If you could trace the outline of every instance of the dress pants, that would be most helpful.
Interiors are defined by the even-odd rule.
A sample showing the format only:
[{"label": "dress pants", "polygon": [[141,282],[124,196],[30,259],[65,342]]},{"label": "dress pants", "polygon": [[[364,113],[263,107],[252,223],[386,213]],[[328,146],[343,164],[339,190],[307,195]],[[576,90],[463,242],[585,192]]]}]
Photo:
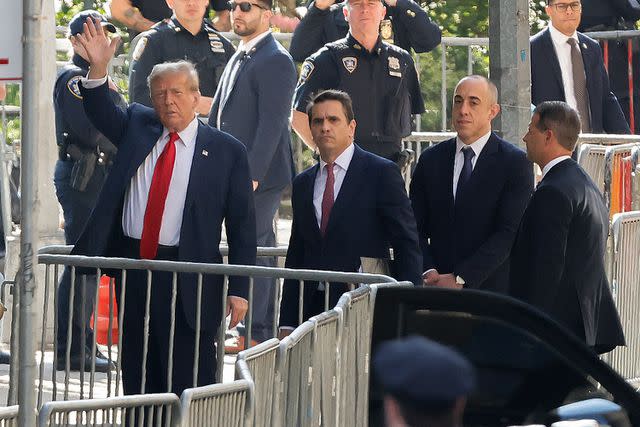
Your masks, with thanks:
[{"label": "dress pants", "polygon": [[[62,207],[65,223],[64,230],[66,244],[71,245],[75,244],[81,233],[93,209],[106,177],[106,169],[102,167],[96,167],[94,174],[90,180],[85,191],[79,191],[71,187],[71,174],[74,161],[58,160],[56,164],[54,175],[54,183],[58,200]],[[75,280],[71,335],[72,339],[71,354],[80,354],[82,348],[81,343],[84,341],[86,347],[91,348],[93,341],[93,332],[88,325],[95,303],[96,275],[83,275],[77,274]],[[63,355],[66,350],[69,309],[69,301],[71,285],[71,269],[66,267],[59,284],[57,310],[58,314],[57,327],[57,340],[58,354]],[[82,334],[83,327],[85,335],[83,341]]]},{"label": "dress pants", "polygon": [[[274,301],[276,285],[276,280],[269,278],[255,278],[253,287],[252,332],[252,339],[262,342],[273,337],[274,307]],[[280,205],[282,194],[287,186],[263,189],[259,187],[254,193],[254,199],[256,219],[257,247],[276,247],[276,241],[273,220]],[[274,267],[278,265],[275,257],[257,257],[256,266]],[[238,331],[243,334],[245,330],[241,326]]]},{"label": "dress pants", "polygon": [[[148,349],[145,364],[145,393],[155,393],[172,392],[179,396],[184,389],[193,387],[193,372],[195,349],[195,330],[189,326],[185,317],[179,290],[180,275],[178,279],[173,348],[172,385],[168,387],[168,374],[172,289],[173,274],[169,272],[153,272],[152,276],[149,314],[149,328]],[[142,379],[145,310],[147,295],[147,271],[137,270],[128,270],[126,278],[125,299],[124,303],[120,300],[122,281],[116,277],[116,288],[119,310],[124,306],[122,356],[122,370],[124,393],[128,395],[141,393]],[[197,386],[212,384],[215,380],[216,365],[215,344],[215,328],[207,328],[203,324],[200,332]],[[174,247],[159,246],[157,260],[177,260],[178,248]],[[139,240],[127,239],[123,256],[130,258],[139,258]]]}]

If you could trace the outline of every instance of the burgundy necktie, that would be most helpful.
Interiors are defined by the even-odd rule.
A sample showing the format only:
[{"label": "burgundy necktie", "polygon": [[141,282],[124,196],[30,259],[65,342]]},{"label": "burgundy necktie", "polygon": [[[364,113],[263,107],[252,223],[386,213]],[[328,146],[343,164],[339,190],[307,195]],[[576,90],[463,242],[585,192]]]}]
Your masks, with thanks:
[{"label": "burgundy necktie", "polygon": [[159,240],[159,236],[165,204],[172,175],[176,154],[176,148],[175,143],[179,138],[178,133],[172,132],[169,135],[169,140],[164,149],[158,158],[154,170],[144,217],[143,228],[140,245],[140,257],[143,259],[153,259],[156,257]]},{"label": "burgundy necktie", "polygon": [[334,186],[335,180],[333,171],[334,163],[329,163],[326,165],[327,177],[325,187],[322,200],[321,211],[321,226],[320,230],[323,237],[325,234],[330,215],[334,202]]}]

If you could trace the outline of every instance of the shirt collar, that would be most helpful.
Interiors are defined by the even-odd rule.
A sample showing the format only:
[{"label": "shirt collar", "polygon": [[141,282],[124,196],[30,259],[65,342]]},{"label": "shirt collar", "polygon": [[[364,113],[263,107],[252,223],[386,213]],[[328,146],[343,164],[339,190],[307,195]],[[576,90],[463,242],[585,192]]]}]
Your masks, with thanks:
[{"label": "shirt collar", "polygon": [[254,49],[259,42],[265,38],[270,34],[271,34],[271,30],[269,28],[268,30],[260,34],[252,39],[246,43],[245,42],[241,41],[238,46],[238,50],[241,50],[247,53],[248,53],[253,49]]},{"label": "shirt collar", "polygon": [[556,158],[552,160],[548,163],[545,166],[542,171],[542,175],[541,179],[543,179],[548,172],[556,165],[562,162],[563,161],[571,158],[572,157],[568,155],[564,155]]},{"label": "shirt collar", "polygon": [[555,28],[550,21],[548,28],[553,42],[557,45],[561,45],[566,44],[569,38],[574,38],[577,42],[578,40],[577,32],[574,31],[573,36],[567,36]]},{"label": "shirt collar", "polygon": [[[491,130],[489,132],[482,136],[471,144],[467,145],[474,151],[476,158],[478,158],[483,149],[491,135]],[[459,137],[456,137],[456,154],[460,152],[464,146],[468,146],[462,142]]]},{"label": "shirt collar", "polygon": [[[191,145],[195,143],[198,127],[198,118],[194,116],[194,119],[188,124],[186,128],[179,132],[178,133],[180,140],[186,147],[190,147]],[[163,131],[160,139],[163,140],[167,138],[169,134],[169,130],[164,126]]]},{"label": "shirt collar", "polygon": [[[180,23],[175,14],[174,13],[170,19],[170,21],[173,25],[174,31],[178,32],[182,32],[191,35],[191,33]],[[200,31],[194,37],[200,34],[204,31],[206,32],[205,19],[203,19],[203,20]]]},{"label": "shirt collar", "polygon": [[347,36],[347,43],[350,48],[361,53],[377,54],[378,55],[381,53],[383,45],[380,35],[378,35],[378,38],[371,52],[368,52],[356,38],[349,32]]},{"label": "shirt collar", "polygon": [[[355,150],[353,142],[338,156],[334,162],[336,164],[342,169],[346,171],[348,168],[353,157],[353,156]],[[322,172],[327,164],[321,157],[320,160],[320,164],[319,173],[323,173]]]}]

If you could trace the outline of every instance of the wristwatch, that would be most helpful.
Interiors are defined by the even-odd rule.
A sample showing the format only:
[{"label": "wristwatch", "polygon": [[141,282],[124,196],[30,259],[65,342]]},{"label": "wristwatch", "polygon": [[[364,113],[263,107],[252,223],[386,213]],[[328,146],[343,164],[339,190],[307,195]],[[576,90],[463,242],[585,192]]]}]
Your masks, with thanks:
[{"label": "wristwatch", "polygon": [[461,276],[457,275],[455,277],[455,281],[457,285],[459,285],[464,286],[466,282],[465,281]]}]

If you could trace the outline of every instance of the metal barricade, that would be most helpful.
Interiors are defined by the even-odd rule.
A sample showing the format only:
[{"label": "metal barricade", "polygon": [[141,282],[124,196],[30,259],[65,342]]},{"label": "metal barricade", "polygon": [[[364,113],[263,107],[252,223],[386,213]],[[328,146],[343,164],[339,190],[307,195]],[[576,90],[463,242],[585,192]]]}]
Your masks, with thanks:
[{"label": "metal barricade", "polygon": [[49,402],[40,409],[38,416],[38,427],[67,427],[105,425],[125,425],[142,427],[161,426],[180,427],[180,401],[175,394],[167,393],[157,394],[135,395],[120,397],[114,397],[102,399],[91,399]]},{"label": "metal barricade", "polygon": [[[191,273],[197,277],[196,319],[201,319],[198,309],[204,302],[202,296],[204,276],[223,276],[222,300],[214,302],[221,305],[221,313],[226,313],[227,277],[232,276],[249,277],[249,305],[253,298],[251,289],[254,277],[269,277],[302,281],[316,281],[324,283],[369,283],[392,282],[392,278],[380,275],[283,269],[263,267],[164,261],[156,261],[46,254],[40,253],[38,262],[45,267],[44,304],[40,350],[37,380],[38,394],[38,408],[45,401],[117,396],[122,394],[121,372],[122,328],[114,336],[113,329],[115,324],[122,325],[126,303],[125,286],[142,286],[150,296],[156,274],[162,273],[169,276],[165,281],[168,285],[167,309],[171,316],[166,347],[168,354],[172,354],[175,334],[175,318],[178,296],[178,281],[182,274]],[[109,293],[108,315],[111,320],[106,334],[107,342],[98,347],[95,334],[93,342],[89,349],[89,354],[93,354],[99,348],[115,365],[113,369],[101,374],[95,370],[95,357],[85,367],[86,372],[80,368],[78,372],[71,372],[68,357],[64,357],[65,365],[61,372],[56,372],[56,358],[59,354],[69,357],[70,339],[65,349],[52,348],[46,343],[57,342],[57,310],[53,309],[58,303],[57,285],[62,266],[68,266],[71,271],[72,283],[68,306],[73,307],[75,281],[84,276],[76,273],[76,269],[91,269],[95,274],[95,279],[85,281],[91,292],[97,292],[102,273],[105,269],[117,271],[122,277],[117,317],[115,310],[115,297]],[[148,301],[140,307],[140,318],[144,317],[144,331],[140,344],[142,360],[146,361],[150,351],[154,350],[154,344],[150,343],[149,331],[150,306]],[[162,392],[171,390],[172,357],[168,359],[170,364],[166,367],[167,389],[155,390],[145,388],[146,363],[143,363],[141,393],[152,391]],[[224,361],[224,344],[216,347],[218,380],[221,381]],[[217,342],[223,344],[227,326],[224,317],[218,327]],[[194,361],[199,360],[200,324],[195,329]],[[134,269],[146,279],[127,285],[127,279]],[[194,363],[192,387],[196,385],[195,379],[198,375],[198,364]],[[251,317],[246,317],[247,331],[251,330]],[[97,320],[98,304],[93,309],[93,317]],[[53,367],[51,367],[51,348],[53,352]],[[279,300],[275,299],[274,305],[279,308]],[[274,321],[275,329],[278,313],[277,309]],[[67,331],[73,319],[70,315]],[[11,382],[10,387],[15,389],[15,384]]]},{"label": "metal barricade", "polygon": [[368,426],[368,385],[368,376],[371,328],[370,308],[369,303],[370,289],[367,285],[342,295],[336,307],[342,314],[343,319],[339,352],[341,359],[339,374],[340,384],[338,409],[339,407],[339,426]]},{"label": "metal barricade", "polygon": [[248,370],[254,383],[254,387],[255,391],[254,396],[256,396],[253,414],[248,421],[248,425],[259,427],[271,427],[274,408],[274,396],[276,392],[276,363],[280,342],[277,338],[273,338],[247,350],[242,351],[238,354],[236,362],[236,379],[242,377],[245,365]]},{"label": "metal barricade", "polygon": [[578,158],[578,162],[589,175],[603,195],[607,207],[612,215],[621,211],[621,195],[624,191],[622,177],[622,159],[630,156],[633,148],[637,147],[637,144],[625,144],[608,146],[588,144],[584,144],[580,146]]},{"label": "metal barricade", "polygon": [[249,379],[240,379],[230,383],[210,385],[184,390],[180,399],[181,409],[182,427],[197,427],[209,425],[219,427],[244,427],[247,419],[250,412],[253,389],[253,382]]},{"label": "metal barricade", "polygon": [[19,407],[16,405],[12,406],[0,408],[0,427],[18,427],[18,417]]},{"label": "metal barricade", "polygon": [[333,309],[308,319],[314,326],[312,350],[312,365],[310,371],[312,379],[312,386],[313,408],[323,425],[337,425],[338,417],[337,397],[338,371],[340,364],[340,356],[339,348],[342,328],[341,315],[339,311]]},{"label": "metal barricade", "polygon": [[411,150],[413,154],[409,161],[409,166],[404,169],[404,180],[408,189],[412,174],[423,151],[430,146],[435,144],[452,138],[456,136],[456,132],[446,132],[412,132],[412,134],[404,138],[402,142],[402,148]]},{"label": "metal barricade", "polygon": [[317,425],[319,419],[315,413],[312,383],[313,343],[314,323],[306,321],[295,329],[292,333],[281,341],[279,349],[276,377],[277,386],[275,412],[273,425],[291,427],[308,427]]},{"label": "metal barricade", "polygon": [[611,267],[611,275],[610,280],[614,299],[619,313],[626,339],[627,347],[619,347],[605,357],[608,363],[626,379],[635,382],[640,381],[640,334],[638,334],[638,325],[640,325],[640,313],[638,309],[640,302],[640,211],[635,211],[614,215],[612,224]]}]

